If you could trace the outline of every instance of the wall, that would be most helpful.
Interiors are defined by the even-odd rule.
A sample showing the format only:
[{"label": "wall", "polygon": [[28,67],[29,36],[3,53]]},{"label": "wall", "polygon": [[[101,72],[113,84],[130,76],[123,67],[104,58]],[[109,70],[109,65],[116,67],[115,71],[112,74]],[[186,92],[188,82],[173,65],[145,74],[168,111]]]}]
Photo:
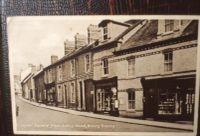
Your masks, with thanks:
[{"label": "wall", "polygon": [[[197,41],[195,39],[194,41],[190,41],[167,46],[149,50],[134,53],[122,55],[110,58],[110,62],[113,67],[111,70],[118,76],[118,96],[120,104],[119,107],[119,111],[121,116],[125,116],[136,117],[142,116],[143,104],[142,100],[143,98],[143,90],[141,82],[141,77],[152,77],[157,76],[161,77],[166,75],[179,73],[180,74],[187,71],[194,71],[196,68],[197,46],[196,48]],[[164,59],[163,50],[167,49],[170,48],[173,50],[173,71],[169,72],[164,72]],[[128,103],[128,94],[125,90],[130,88],[134,88],[136,91],[135,90],[136,107],[134,111],[131,111],[127,109]],[[128,63],[127,58],[131,56],[135,56],[135,75],[133,76],[128,76]],[[149,54],[153,52],[155,53],[153,54]]]},{"label": "wall", "polygon": [[116,37],[128,28],[127,26],[119,25],[112,22],[110,22],[107,24],[108,30],[108,37],[112,39],[116,38]]}]

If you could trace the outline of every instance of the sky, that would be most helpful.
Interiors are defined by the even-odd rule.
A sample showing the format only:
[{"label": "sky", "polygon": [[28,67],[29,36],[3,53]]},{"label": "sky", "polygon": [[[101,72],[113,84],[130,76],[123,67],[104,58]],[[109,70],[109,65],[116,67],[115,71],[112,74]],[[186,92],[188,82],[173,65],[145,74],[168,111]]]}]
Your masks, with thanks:
[{"label": "sky", "polygon": [[7,19],[8,32],[8,36],[9,56],[12,60],[12,67],[14,74],[19,74],[20,70],[26,69],[28,66],[28,64],[38,65],[41,64],[44,66],[48,66],[50,63],[50,55],[56,55],[60,58],[64,56],[64,41],[67,39],[74,42],[74,35],[78,32],[79,34],[83,34],[87,36],[87,27],[91,24],[96,24],[96,25],[104,19],[111,19],[116,21],[123,22],[131,19],[130,16],[72,16],[41,16],[36,17],[11,17]]}]

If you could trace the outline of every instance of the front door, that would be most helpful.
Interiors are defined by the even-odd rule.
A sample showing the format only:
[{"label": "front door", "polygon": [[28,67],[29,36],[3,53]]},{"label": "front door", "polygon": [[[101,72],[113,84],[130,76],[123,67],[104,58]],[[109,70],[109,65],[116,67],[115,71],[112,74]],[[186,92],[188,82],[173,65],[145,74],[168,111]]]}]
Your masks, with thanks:
[{"label": "front door", "polygon": [[144,110],[144,116],[147,118],[154,118],[157,114],[158,109],[157,108],[158,103],[157,102],[157,91],[153,88],[149,89],[144,91],[146,91],[145,94]]}]

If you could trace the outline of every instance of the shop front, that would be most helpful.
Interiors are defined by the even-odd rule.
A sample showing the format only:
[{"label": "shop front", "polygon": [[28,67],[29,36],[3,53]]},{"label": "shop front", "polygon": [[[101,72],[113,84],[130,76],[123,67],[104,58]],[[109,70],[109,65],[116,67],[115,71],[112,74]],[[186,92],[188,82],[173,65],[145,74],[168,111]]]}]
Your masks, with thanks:
[{"label": "shop front", "polygon": [[159,120],[193,120],[194,116],[194,112],[195,92],[195,76],[183,76],[181,77],[165,78],[146,80],[145,79],[141,82],[143,82],[144,92],[144,117],[147,118],[153,118]]},{"label": "shop front", "polygon": [[56,106],[57,105],[56,98],[56,92],[55,83],[53,82],[54,83],[45,84],[46,94],[46,104],[49,105]]},{"label": "shop front", "polygon": [[113,78],[104,79],[102,80],[94,81],[95,87],[95,111],[96,113],[109,114],[114,116],[118,116],[118,106],[117,89],[117,77],[113,77]]}]

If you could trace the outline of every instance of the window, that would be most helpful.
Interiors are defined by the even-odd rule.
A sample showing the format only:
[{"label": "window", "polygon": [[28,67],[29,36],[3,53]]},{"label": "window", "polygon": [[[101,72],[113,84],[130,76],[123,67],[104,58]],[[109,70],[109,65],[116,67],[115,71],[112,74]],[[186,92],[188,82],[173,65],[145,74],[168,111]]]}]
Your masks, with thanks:
[{"label": "window", "polygon": [[71,77],[74,77],[75,75],[75,61],[73,59],[71,62]]},{"label": "window", "polygon": [[165,20],[165,32],[172,31],[174,30],[174,21],[172,20]]},{"label": "window", "polygon": [[135,91],[131,91],[129,92],[128,93],[128,109],[135,109]]},{"label": "window", "polygon": [[61,81],[62,79],[62,69],[61,64],[58,68],[58,80]]},{"label": "window", "polygon": [[108,66],[108,59],[106,58],[102,60],[102,63],[103,67],[102,65],[103,71],[103,75],[107,75],[109,73]]},{"label": "window", "polygon": [[48,75],[49,83],[53,82],[52,81],[52,72],[50,68],[48,71]]},{"label": "window", "polygon": [[86,55],[85,58],[85,72],[89,72],[90,70],[90,60],[89,55]]},{"label": "window", "polygon": [[108,39],[108,29],[109,28],[105,27],[103,29],[103,38],[104,40]]},{"label": "window", "polygon": [[128,61],[128,76],[133,76],[135,73],[135,59],[133,58],[134,59],[130,59],[126,60]]},{"label": "window", "polygon": [[173,52],[171,51],[167,52],[165,52],[164,55],[164,70],[165,72],[170,71],[172,71],[172,64],[173,60],[172,62],[173,56]]},{"label": "window", "polygon": [[75,103],[75,90],[74,83],[71,83],[71,89],[70,87],[71,93],[71,103]]},{"label": "window", "polygon": [[62,102],[62,96],[63,98],[62,90],[61,86],[58,86],[58,97],[57,95],[58,99],[57,97],[58,101],[58,102]]}]

